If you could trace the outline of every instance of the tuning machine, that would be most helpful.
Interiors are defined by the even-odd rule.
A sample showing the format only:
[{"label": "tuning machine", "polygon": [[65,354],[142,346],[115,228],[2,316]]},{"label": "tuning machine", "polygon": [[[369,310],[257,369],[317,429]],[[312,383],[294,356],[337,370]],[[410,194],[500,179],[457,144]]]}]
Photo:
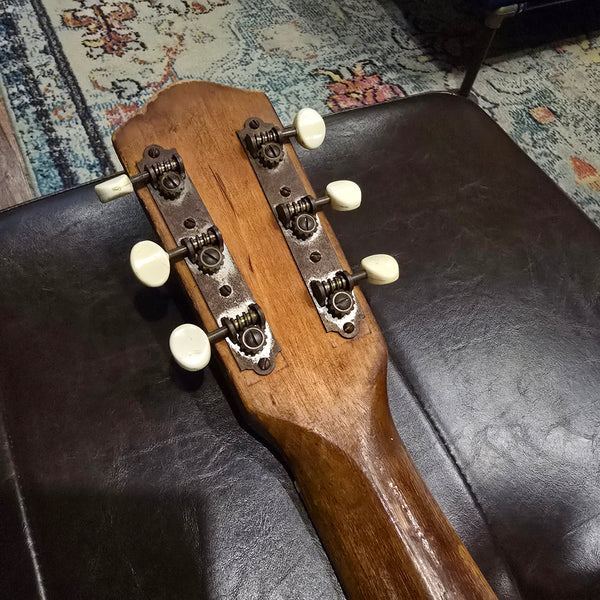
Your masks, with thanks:
[{"label": "tuning machine", "polygon": [[[179,197],[184,189],[184,184],[186,175],[182,159],[177,152],[172,152],[171,157],[151,162],[145,166],[144,170],[130,178],[126,173],[103,182],[95,186],[95,191],[100,201],[106,203],[133,192],[138,188],[151,183],[165,200],[173,200]],[[149,158],[158,158],[162,149],[151,145],[145,151]]]},{"label": "tuning machine", "polygon": [[330,314],[336,318],[342,318],[350,314],[354,306],[354,299],[351,291],[358,283],[366,279],[370,283],[376,285],[385,285],[396,281],[399,277],[399,266],[394,257],[384,254],[366,256],[361,262],[361,269],[353,274],[346,271],[340,271],[330,278],[322,280],[312,280],[310,286],[313,295],[319,305],[327,308]]},{"label": "tuning machine", "polygon": [[303,108],[296,115],[291,126],[280,128],[273,126],[268,126],[260,119],[253,117],[247,120],[244,127],[246,132],[244,142],[249,153],[264,167],[270,169],[276,167],[284,159],[284,152],[281,145],[289,141],[292,137],[296,137],[299,144],[308,149],[314,149],[320,146],[325,138],[326,128],[324,120],[313,108]]},{"label": "tuning machine", "polygon": [[140,241],[133,246],[130,255],[130,265],[135,275],[140,282],[149,287],[158,287],[163,285],[169,277],[171,263],[187,258],[199,267],[201,271],[209,275],[216,273],[223,264],[223,242],[221,234],[214,225],[204,233],[195,236],[183,238],[179,246],[167,252],[154,242],[147,240]]},{"label": "tuning machine", "polygon": [[350,211],[359,207],[361,203],[361,190],[357,184],[348,180],[338,180],[326,185],[326,195],[316,199],[311,196],[304,196],[298,200],[277,204],[276,209],[278,217],[284,227],[290,229],[297,239],[307,240],[315,233],[318,227],[318,223],[315,214],[329,205],[335,211]]},{"label": "tuning machine", "polygon": [[[257,304],[251,304],[246,312],[231,318],[225,318],[221,320],[222,326],[211,332],[207,333],[198,326],[188,323],[179,326],[171,333],[169,344],[171,352],[176,362],[184,369],[190,371],[199,371],[207,366],[211,357],[211,346],[223,340],[228,339],[239,347],[242,352],[247,355],[256,355],[262,350],[266,343],[265,320],[264,314]],[[269,358],[262,358],[258,363],[259,368],[264,371],[269,371],[273,367]]]}]

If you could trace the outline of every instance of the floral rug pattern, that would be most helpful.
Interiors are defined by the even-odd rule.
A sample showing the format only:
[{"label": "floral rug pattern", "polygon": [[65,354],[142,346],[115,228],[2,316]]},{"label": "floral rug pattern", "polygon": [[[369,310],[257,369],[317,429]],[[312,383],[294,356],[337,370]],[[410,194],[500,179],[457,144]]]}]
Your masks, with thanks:
[{"label": "floral rug pattern", "polygon": [[[177,80],[197,78],[267,92],[283,122],[288,120],[300,106],[309,105],[324,113],[380,102],[422,92],[458,87],[462,73],[448,59],[459,40],[442,36],[426,23],[415,26],[393,0],[306,0],[296,3],[279,0],[171,0],[104,1],[94,0],[0,0],[0,49],[2,53],[1,89],[38,193],[48,194],[120,169],[109,140],[112,132],[160,89]],[[590,35],[491,59],[484,67],[474,89],[481,107],[600,225],[600,36]]]}]

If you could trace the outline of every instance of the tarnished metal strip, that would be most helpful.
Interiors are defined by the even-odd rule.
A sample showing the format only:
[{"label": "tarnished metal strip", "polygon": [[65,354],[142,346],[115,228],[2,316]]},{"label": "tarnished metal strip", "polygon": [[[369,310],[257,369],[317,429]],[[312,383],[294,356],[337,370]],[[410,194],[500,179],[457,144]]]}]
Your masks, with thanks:
[{"label": "tarnished metal strip", "polygon": [[[233,318],[247,311],[250,305],[256,302],[224,242],[222,267],[214,274],[205,274],[189,258],[185,260],[194,279],[216,322],[220,326],[223,318]],[[210,227],[215,225],[189,176],[185,176],[182,193],[175,199],[164,199],[151,183],[148,188],[165,221],[174,240],[178,243],[184,238],[195,236],[205,232]],[[256,355],[248,356],[230,339],[226,340],[238,365],[241,370],[251,369],[262,376],[269,373],[275,368],[275,358],[281,349],[270,328],[267,320],[264,330],[266,340],[263,348]],[[145,168],[154,163],[170,159],[176,151],[172,149],[166,150],[156,144],[146,148],[142,160],[137,163],[138,170],[143,173]],[[148,153],[152,148],[152,158]]]},{"label": "tarnished metal strip", "polygon": [[283,143],[283,157],[276,167],[267,168],[247,150],[245,136],[265,133],[273,129],[274,124],[267,124],[255,117],[247,120],[244,129],[237,132],[239,138],[271,207],[275,218],[284,236],[326,331],[334,331],[346,338],[357,336],[359,321],[365,317],[353,291],[354,306],[350,314],[342,318],[336,318],[324,307],[320,306],[313,295],[310,285],[311,280],[320,280],[332,278],[343,268],[323,227],[317,213],[318,230],[307,240],[300,240],[279,221],[276,211],[276,206],[283,202],[296,201],[307,195],[306,191]]}]

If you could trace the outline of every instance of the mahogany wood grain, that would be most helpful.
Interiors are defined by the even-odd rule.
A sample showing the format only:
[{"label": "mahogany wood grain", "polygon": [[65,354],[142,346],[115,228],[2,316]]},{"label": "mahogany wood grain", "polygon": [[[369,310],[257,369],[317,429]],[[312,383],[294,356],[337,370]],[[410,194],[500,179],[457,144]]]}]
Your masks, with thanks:
[{"label": "mahogany wood grain", "polygon": [[[333,333],[326,333],[236,134],[249,116],[257,116],[267,122],[280,123],[265,95],[204,82],[184,82],[166,89],[116,132],[112,141],[127,171],[132,175],[145,147],[151,143],[178,150],[189,174],[282,347],[274,372],[264,377],[249,371],[240,372],[226,344],[217,344],[217,352],[247,417],[256,430],[278,448],[296,484],[349,600],[460,598],[493,599],[494,594],[427,489],[399,439],[389,413],[386,391],[386,344],[361,292],[356,292],[365,314],[358,337],[348,341]],[[181,262],[176,267],[186,291],[206,328],[216,326],[186,266]],[[174,248],[174,242],[147,189],[140,189],[139,195],[165,247]],[[348,266],[325,218],[321,219],[344,265]],[[294,153],[293,157],[310,194],[308,183]]]}]

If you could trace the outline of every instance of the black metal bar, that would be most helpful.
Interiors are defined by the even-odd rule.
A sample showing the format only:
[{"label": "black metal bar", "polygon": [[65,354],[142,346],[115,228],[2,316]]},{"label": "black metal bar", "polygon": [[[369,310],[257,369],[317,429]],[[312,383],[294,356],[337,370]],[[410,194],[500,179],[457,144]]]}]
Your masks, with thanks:
[{"label": "black metal bar", "polygon": [[487,55],[497,30],[499,29],[505,18],[516,15],[523,10],[524,3],[516,3],[511,5],[501,7],[489,14],[485,21],[485,28],[474,58],[466,73],[460,88],[458,94],[465,97],[469,96],[476,78]]},{"label": "black metal bar", "polygon": [[351,274],[345,273],[348,281],[350,289],[351,289],[361,281],[367,278],[367,274],[365,270],[361,270]]},{"label": "black metal bar", "polygon": [[215,344],[223,340],[229,336],[229,329],[225,326],[223,326],[206,334],[211,345]]},{"label": "black metal bar", "polygon": [[579,0],[548,0],[544,2],[521,2],[508,6],[501,7],[488,15],[485,21],[485,29],[481,37],[475,56],[467,70],[460,88],[458,94],[465,97],[469,96],[476,78],[487,55],[495,36],[497,30],[499,29],[505,18],[526,12],[574,2]]},{"label": "black metal bar", "polygon": [[184,258],[188,255],[188,249],[184,246],[178,246],[178,247],[169,251],[168,252],[170,262],[176,262]]},{"label": "black metal bar", "polygon": [[460,96],[468,97],[483,63],[488,53],[495,36],[497,29],[485,26],[477,49],[477,53],[468,68],[463,79],[461,86],[458,92]]},{"label": "black metal bar", "polygon": [[539,9],[546,8],[554,6],[561,4],[566,4],[577,1],[579,0],[551,0],[541,3],[524,2],[521,11],[525,12],[527,11]]}]

